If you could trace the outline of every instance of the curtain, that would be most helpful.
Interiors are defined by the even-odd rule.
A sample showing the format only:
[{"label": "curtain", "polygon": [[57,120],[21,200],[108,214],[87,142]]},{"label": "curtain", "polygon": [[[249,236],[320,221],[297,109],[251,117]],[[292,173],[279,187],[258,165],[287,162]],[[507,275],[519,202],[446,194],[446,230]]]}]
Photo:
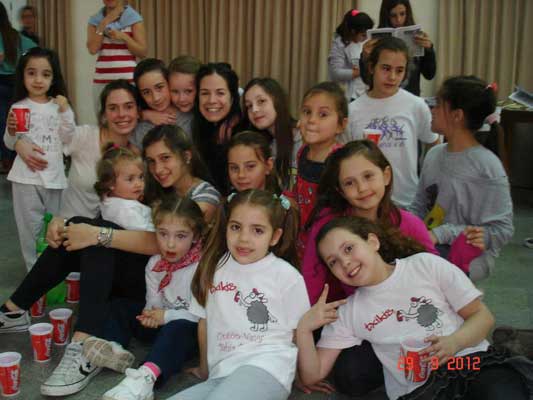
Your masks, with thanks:
[{"label": "curtain", "polygon": [[150,0],[130,0],[129,4],[138,10],[144,18],[147,34],[149,51],[147,56],[159,58],[167,62],[178,55],[187,54],[197,57],[204,62],[217,61],[228,61],[240,77],[240,87],[244,86],[253,77],[269,76],[279,81],[288,93],[292,111],[297,110],[303,93],[316,82],[327,79],[327,58],[334,30],[348,10],[356,7],[357,0]]},{"label": "curtain", "polygon": [[70,0],[28,0],[28,4],[34,6],[37,10],[37,34],[41,41],[41,46],[53,49],[58,53],[60,61],[62,73],[67,86],[69,97],[69,101],[74,98],[73,94],[74,84],[69,85],[70,79],[74,75],[72,70],[74,63],[72,59],[72,50],[68,38],[70,33],[71,17],[71,7]]},{"label": "curtain", "polygon": [[531,66],[533,51],[530,40],[533,36],[533,3],[529,0],[448,0],[439,2],[439,15],[438,40],[436,45],[438,62],[437,79],[438,85],[448,76],[462,74],[474,74],[490,82],[497,81],[499,88],[498,95],[500,99],[506,98],[514,89],[514,85],[518,82],[530,89],[533,89],[533,70]]}]

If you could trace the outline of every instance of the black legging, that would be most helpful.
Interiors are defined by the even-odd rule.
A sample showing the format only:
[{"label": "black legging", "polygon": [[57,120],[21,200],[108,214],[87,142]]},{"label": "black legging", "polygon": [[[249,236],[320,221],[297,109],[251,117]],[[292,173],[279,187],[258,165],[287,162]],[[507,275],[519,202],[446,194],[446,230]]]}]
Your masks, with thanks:
[{"label": "black legging", "polygon": [[[130,253],[102,247],[92,246],[78,251],[68,252],[61,246],[57,249],[48,247],[43,253],[11,297],[12,302],[22,309],[28,310],[35,301],[66,278],[69,273],[75,271],[81,271],[79,313],[75,330],[96,336],[102,336],[104,324],[109,314],[109,302],[112,297],[121,297],[144,301],[146,292],[145,277],[145,268],[149,256]],[[82,217],[73,217],[68,223],[84,223],[121,229],[118,225],[101,219],[94,220]]]}]

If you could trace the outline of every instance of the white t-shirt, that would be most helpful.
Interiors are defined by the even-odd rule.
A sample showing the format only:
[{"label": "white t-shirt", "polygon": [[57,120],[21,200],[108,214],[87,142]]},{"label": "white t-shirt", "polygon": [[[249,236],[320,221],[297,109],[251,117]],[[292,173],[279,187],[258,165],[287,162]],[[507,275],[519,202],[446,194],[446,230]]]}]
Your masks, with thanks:
[{"label": "white t-shirt", "polygon": [[[398,368],[400,355],[400,343],[402,338],[407,336],[424,338],[433,335],[451,335],[465,322],[457,312],[465,306],[482,295],[463,272],[447,261],[437,256],[427,253],[421,253],[402,259],[398,259],[392,275],[378,285],[359,288],[338,311],[339,319],[333,323],[324,327],[318,347],[336,349],[348,348],[360,344],[364,339],[370,342],[377,356],[383,365],[386,389],[389,398],[393,399],[410,392],[425,382],[407,383],[404,372]],[[479,351],[485,351],[488,347],[488,342],[484,340],[477,345],[463,350],[456,355],[461,356]]]},{"label": "white t-shirt", "polygon": [[127,230],[147,231],[154,232],[155,228],[152,221],[151,208],[137,201],[115,197],[108,197],[100,203],[100,209],[103,220],[104,219],[115,223]]},{"label": "white t-shirt", "polygon": [[94,189],[94,184],[96,181],[96,164],[101,157],[99,127],[88,125],[84,125],[76,127],[76,132],[70,144],[64,146],[64,153],[71,156],[71,164],[68,179],[69,186],[63,193],[62,198],[60,215],[69,218],[75,216],[82,216],[90,218],[94,218],[98,215],[99,207],[99,198]]},{"label": "white t-shirt", "polygon": [[[13,106],[23,106],[30,109],[30,124],[28,133],[22,134],[25,139],[41,147],[46,154],[40,156],[49,163],[43,171],[31,171],[20,156],[16,157],[7,179],[10,181],[25,184],[41,186],[48,189],[63,189],[67,187],[67,182],[63,160],[63,146],[71,141],[75,132],[74,114],[70,108],[63,113],[59,113],[59,106],[51,100],[44,104],[35,102],[27,98],[14,104]],[[16,136],[8,135],[7,127],[3,137],[7,147],[13,150],[16,140]]]},{"label": "white t-shirt", "polygon": [[[349,102],[353,99],[356,99],[365,94],[368,88],[360,76],[356,78],[351,80],[347,83],[346,94],[347,99]],[[363,46],[363,42],[356,43],[352,42],[347,46],[346,45],[345,51],[352,63],[352,67],[356,67],[359,68],[359,60],[361,56]]]},{"label": "white t-shirt", "polygon": [[210,290],[205,309],[200,306],[194,298],[190,310],[194,314],[207,320],[207,326],[209,379],[227,376],[240,366],[246,365],[259,367],[272,375],[290,392],[296,369],[297,349],[293,342],[293,332],[302,316],[309,308],[309,301],[303,277],[294,267],[271,253],[257,262],[245,265],[238,264],[230,255],[222,266],[218,268],[214,276],[213,286]]},{"label": "white t-shirt", "polygon": [[146,266],[145,272],[146,284],[146,309],[158,308],[165,310],[165,323],[179,319],[185,319],[196,323],[200,319],[189,311],[192,299],[191,283],[197,267],[198,263],[194,263],[173,272],[171,282],[159,292],[159,284],[166,274],[166,272],[156,272],[151,270],[161,258],[160,254],[151,257]]},{"label": "white t-shirt", "polygon": [[418,140],[424,143],[433,143],[438,139],[438,135],[430,131],[431,117],[430,110],[424,100],[400,88],[395,95],[382,99],[371,98],[366,93],[349,105],[349,122],[346,131],[340,139],[344,143],[365,138],[363,134],[364,129],[377,129],[382,131],[379,147],[391,164],[394,178],[392,197],[394,202],[406,209],[411,203],[416,193],[418,182],[417,166],[418,162]]}]

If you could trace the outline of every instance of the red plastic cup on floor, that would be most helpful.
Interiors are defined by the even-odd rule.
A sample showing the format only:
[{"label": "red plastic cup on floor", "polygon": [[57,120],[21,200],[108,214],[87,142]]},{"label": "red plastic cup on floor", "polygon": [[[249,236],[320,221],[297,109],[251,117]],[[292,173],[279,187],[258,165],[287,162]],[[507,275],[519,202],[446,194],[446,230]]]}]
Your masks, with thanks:
[{"label": "red plastic cup on floor", "polygon": [[46,296],[47,295],[43,296],[32,305],[30,309],[30,315],[34,318],[40,318],[45,315],[44,314],[44,309],[46,306]]},{"label": "red plastic cup on floor", "polygon": [[24,134],[29,132],[30,122],[30,118],[31,110],[26,106],[12,106],[12,110],[15,115],[17,123],[16,130],[16,134]]},{"label": "red plastic cup on floor", "polygon": [[80,272],[73,272],[68,275],[66,279],[67,289],[67,300],[66,298],[67,303],[78,303],[80,295]]},{"label": "red plastic cup on floor", "polygon": [[31,338],[32,347],[33,347],[34,360],[38,362],[46,362],[50,360],[51,354],[52,332],[53,328],[52,324],[48,323],[38,323],[30,326],[29,330]]},{"label": "red plastic cup on floor", "polygon": [[53,309],[49,314],[50,320],[53,327],[52,336],[54,344],[62,346],[67,344],[70,334],[70,330],[72,314],[72,310],[65,308]]},{"label": "red plastic cup on floor", "polygon": [[2,389],[2,396],[7,397],[18,395],[20,388],[20,368],[21,354],[16,352],[5,352],[0,354],[0,381]]},{"label": "red plastic cup on floor", "polygon": [[423,338],[409,337],[405,337],[401,342],[401,357],[403,357],[403,363],[406,381],[415,383],[424,382],[428,377],[431,368],[430,367],[427,362],[422,362],[422,358],[419,353],[419,352],[428,347],[430,343],[425,342]]},{"label": "red plastic cup on floor", "polygon": [[365,139],[373,141],[376,145],[378,145],[382,135],[382,131],[378,129],[365,129],[364,128],[363,133]]}]

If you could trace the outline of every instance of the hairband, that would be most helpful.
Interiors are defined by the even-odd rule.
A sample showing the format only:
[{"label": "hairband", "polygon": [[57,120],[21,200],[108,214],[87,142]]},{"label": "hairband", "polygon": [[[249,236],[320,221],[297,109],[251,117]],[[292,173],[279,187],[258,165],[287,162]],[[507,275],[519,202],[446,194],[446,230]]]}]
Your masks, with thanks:
[{"label": "hairband", "polygon": [[[285,210],[289,210],[291,205],[289,200],[286,196],[282,194],[279,197],[275,194],[273,194],[273,199],[278,200],[280,201],[281,205]],[[237,192],[234,192],[227,196],[227,202],[230,203],[235,196]]]},{"label": "hairband", "polygon": [[353,9],[351,12],[351,16],[353,16],[354,17],[360,13],[361,12],[356,9]]},{"label": "hairband", "polygon": [[499,91],[498,90],[498,86],[497,81],[496,83],[495,81],[491,83],[486,86],[486,89],[491,89],[495,92]]}]

